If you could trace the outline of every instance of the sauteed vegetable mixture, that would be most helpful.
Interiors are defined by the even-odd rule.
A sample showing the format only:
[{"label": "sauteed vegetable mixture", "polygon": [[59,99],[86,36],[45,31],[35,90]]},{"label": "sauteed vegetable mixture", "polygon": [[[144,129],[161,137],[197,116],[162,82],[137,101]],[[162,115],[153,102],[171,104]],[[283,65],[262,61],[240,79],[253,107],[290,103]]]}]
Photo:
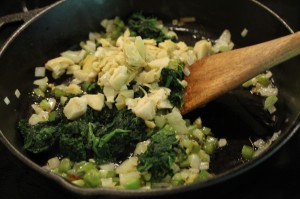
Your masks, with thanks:
[{"label": "sauteed vegetable mixture", "polygon": [[[37,67],[35,75],[38,79],[34,81],[35,87],[31,95],[33,102],[31,106],[32,113],[29,118],[23,119],[19,122],[18,127],[24,139],[24,148],[31,153],[43,153],[47,152],[56,153],[58,157],[50,158],[45,168],[76,185],[83,187],[107,187],[131,189],[146,189],[168,187],[193,183],[199,181],[206,180],[214,175],[209,169],[212,154],[218,149],[227,145],[226,138],[216,138],[210,128],[203,124],[200,117],[193,121],[183,118],[180,112],[180,108],[184,102],[183,95],[187,83],[184,79],[184,75],[189,75],[189,66],[197,60],[210,55],[230,50],[234,47],[229,31],[225,30],[217,40],[203,39],[190,46],[179,40],[175,32],[169,31],[158,18],[144,16],[140,13],[134,13],[126,22],[117,17],[113,19],[105,19],[100,23],[106,31],[99,33],[95,32],[89,33],[88,40],[80,42],[80,50],[69,50],[62,53],[59,57],[49,60],[44,67]],[[272,74],[268,72],[248,81],[243,86],[251,88],[253,93],[265,96],[265,109],[274,112],[277,99],[277,89],[270,80]],[[242,154],[244,158],[252,158],[255,153],[253,147],[244,146]]]}]

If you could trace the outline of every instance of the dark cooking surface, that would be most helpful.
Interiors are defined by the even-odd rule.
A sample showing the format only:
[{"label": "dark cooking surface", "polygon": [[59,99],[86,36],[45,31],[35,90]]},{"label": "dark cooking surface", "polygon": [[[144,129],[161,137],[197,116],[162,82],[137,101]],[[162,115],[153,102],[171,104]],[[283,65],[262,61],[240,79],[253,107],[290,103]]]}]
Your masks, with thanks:
[{"label": "dark cooking surface", "polygon": [[[289,199],[300,198],[299,182],[300,176],[300,165],[299,161],[300,153],[300,132],[298,132],[287,144],[266,161],[250,171],[223,184],[214,188],[215,190],[208,191],[204,193],[197,192],[199,199],[203,193],[208,197],[212,197],[215,195],[219,197],[232,198],[270,198],[274,199],[289,198]],[[15,199],[28,198],[32,199],[36,198],[51,199],[71,198],[71,195],[54,183],[52,183],[32,171],[26,167],[11,155],[5,147],[0,142],[0,199]],[[262,2],[271,7],[291,25],[295,30],[300,30],[300,2],[297,0],[262,0]],[[1,0],[0,5],[0,16],[5,15],[22,10],[19,1]],[[8,37],[21,23],[16,23],[0,29],[0,46]],[[52,0],[30,0],[29,8],[35,8],[43,6],[56,1]]]}]

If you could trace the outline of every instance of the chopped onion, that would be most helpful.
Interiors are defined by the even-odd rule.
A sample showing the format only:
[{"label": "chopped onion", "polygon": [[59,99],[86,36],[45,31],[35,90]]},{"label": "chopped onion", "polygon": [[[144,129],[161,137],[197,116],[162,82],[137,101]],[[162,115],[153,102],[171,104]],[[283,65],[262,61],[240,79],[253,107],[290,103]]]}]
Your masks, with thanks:
[{"label": "chopped onion", "polygon": [[8,97],[6,97],[5,96],[4,101],[6,105],[10,104],[10,101]]},{"label": "chopped onion", "polygon": [[35,70],[35,77],[44,77],[45,75],[45,70],[46,72],[45,67],[36,67]]},{"label": "chopped onion", "polygon": [[219,147],[223,147],[227,145],[227,140],[225,138],[221,138],[220,140],[219,138],[218,145]]},{"label": "chopped onion", "polygon": [[19,90],[17,88],[15,91],[15,95],[18,99],[19,98],[21,94]]},{"label": "chopped onion", "polygon": [[248,29],[244,28],[241,33],[242,38],[243,37],[247,37],[246,36],[248,32]]}]

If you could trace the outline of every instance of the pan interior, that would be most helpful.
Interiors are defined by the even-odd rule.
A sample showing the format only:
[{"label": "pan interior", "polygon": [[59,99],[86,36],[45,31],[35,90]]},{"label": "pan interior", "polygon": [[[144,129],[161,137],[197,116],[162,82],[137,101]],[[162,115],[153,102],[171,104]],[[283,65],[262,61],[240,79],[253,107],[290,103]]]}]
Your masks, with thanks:
[{"label": "pan interior", "polygon": [[[33,156],[23,151],[22,140],[16,128],[17,121],[24,116],[28,106],[28,100],[27,95],[32,88],[32,83],[34,79],[34,67],[43,65],[50,58],[58,56],[60,52],[74,47],[78,42],[87,38],[88,32],[101,30],[99,23],[102,19],[117,16],[125,18],[134,11],[142,11],[146,14],[150,14],[162,19],[176,31],[181,39],[190,44],[201,37],[216,39],[227,28],[232,34],[232,39],[236,47],[242,47],[258,43],[288,34],[289,32],[278,19],[256,4],[250,1],[185,1],[175,0],[171,2],[163,0],[143,1],[133,0],[125,2],[121,0],[93,0],[89,1],[65,1],[34,20],[16,34],[0,55],[0,95],[1,99],[7,97],[11,100],[9,105],[0,102],[1,116],[0,130],[12,147],[11,150],[20,152],[18,158],[32,160],[32,165],[44,165],[49,155]],[[300,70],[297,66],[300,60],[296,58],[272,70],[276,84],[280,90],[278,113],[280,119],[276,125],[271,126],[267,125],[260,110],[255,103],[249,104],[249,100],[257,101],[250,94],[238,88],[188,115],[187,117],[193,118],[197,116],[201,116],[203,123],[210,127],[217,137],[226,137],[230,143],[228,147],[216,154],[211,165],[213,171],[218,174],[226,172],[234,176],[235,169],[243,163],[240,158],[240,150],[242,145],[262,135],[268,135],[281,129],[282,134],[277,143],[266,152],[270,154],[279,148],[280,144],[290,137],[291,130],[297,121],[300,108],[299,102],[300,98],[299,88],[300,81],[295,72]],[[194,16],[197,22],[189,24],[183,29],[179,29],[171,25],[171,19]],[[241,33],[244,28],[250,31],[246,37],[242,37]],[[21,97],[17,99],[14,93],[17,88],[21,93]],[[253,165],[247,163],[249,167]]]}]

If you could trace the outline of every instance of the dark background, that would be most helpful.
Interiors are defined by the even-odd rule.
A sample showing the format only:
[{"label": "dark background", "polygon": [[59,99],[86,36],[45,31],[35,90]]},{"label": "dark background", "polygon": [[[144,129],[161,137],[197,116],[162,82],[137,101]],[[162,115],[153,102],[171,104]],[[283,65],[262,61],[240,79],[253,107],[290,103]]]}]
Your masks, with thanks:
[{"label": "dark background", "polygon": [[[208,197],[213,198],[218,197],[246,199],[255,198],[264,198],[281,199],[285,198],[292,199],[300,199],[300,132],[297,132],[293,138],[289,141],[277,152],[271,157],[258,166],[244,174],[216,187],[211,192],[203,193],[195,193],[202,198]],[[35,173],[11,155],[7,149],[0,142],[0,199],[19,199],[23,198],[38,199],[42,198],[46,199],[77,198],[60,187]],[[300,0],[261,0],[261,2],[268,6],[280,16],[295,30],[300,30]],[[22,11],[22,5],[21,1],[15,0],[0,0],[0,16]],[[23,23],[17,22],[0,28],[0,47],[4,43],[7,38]],[[30,9],[42,7],[54,2],[56,0],[28,0],[26,5]],[[176,198],[181,196],[175,196]],[[186,193],[184,196],[187,197]]]}]

